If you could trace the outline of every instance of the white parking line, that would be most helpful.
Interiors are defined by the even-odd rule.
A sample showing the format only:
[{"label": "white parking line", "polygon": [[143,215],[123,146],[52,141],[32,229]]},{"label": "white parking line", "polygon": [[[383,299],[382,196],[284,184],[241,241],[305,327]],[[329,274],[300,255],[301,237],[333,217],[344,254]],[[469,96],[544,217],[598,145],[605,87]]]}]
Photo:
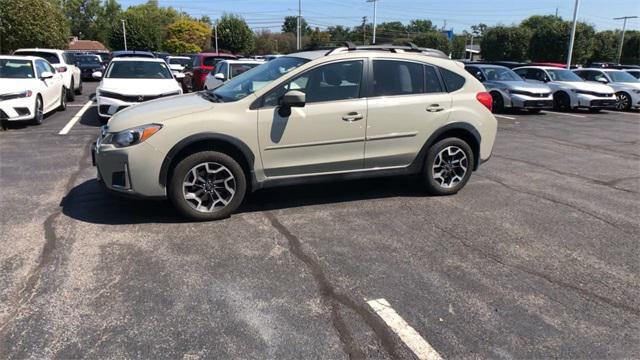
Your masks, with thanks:
[{"label": "white parking line", "polygon": [[83,115],[92,105],[93,101],[90,100],[77,112],[65,126],[58,134],[60,135],[64,135],[68,134],[71,129]]},{"label": "white parking line", "polygon": [[587,117],[582,115],[572,114],[568,113],[560,112],[545,110],[544,112],[552,113],[556,114],[569,116],[572,117],[585,118]]},{"label": "white parking line", "polygon": [[498,115],[494,114],[494,117],[498,118],[502,118],[512,120],[516,120],[516,118],[515,117],[511,117],[502,115]]},{"label": "white parking line", "polygon": [[425,360],[441,360],[442,358],[421,335],[414,330],[405,320],[401,318],[384,298],[367,301],[369,305],[400,338],[411,350],[416,355],[418,359]]}]

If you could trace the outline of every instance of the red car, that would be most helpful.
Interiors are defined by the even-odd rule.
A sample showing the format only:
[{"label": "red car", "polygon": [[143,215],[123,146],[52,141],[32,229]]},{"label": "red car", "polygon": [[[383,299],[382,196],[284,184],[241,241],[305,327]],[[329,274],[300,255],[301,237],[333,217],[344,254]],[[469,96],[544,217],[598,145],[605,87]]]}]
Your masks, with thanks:
[{"label": "red car", "polygon": [[191,69],[185,69],[185,80],[187,83],[191,82],[191,91],[198,91],[203,89],[206,76],[215,66],[220,60],[237,59],[237,56],[226,53],[206,52],[195,55]]}]

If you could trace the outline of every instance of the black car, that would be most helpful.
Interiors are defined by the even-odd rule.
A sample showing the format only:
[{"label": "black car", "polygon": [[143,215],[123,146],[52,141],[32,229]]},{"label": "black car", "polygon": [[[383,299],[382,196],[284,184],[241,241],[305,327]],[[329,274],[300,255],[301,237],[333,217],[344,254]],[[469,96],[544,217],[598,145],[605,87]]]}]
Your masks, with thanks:
[{"label": "black car", "polygon": [[80,55],[76,55],[74,60],[77,66],[81,72],[81,79],[86,80],[93,79],[92,74],[97,71],[104,72],[105,67],[101,61],[100,57],[96,55],[88,54],[84,54]]}]

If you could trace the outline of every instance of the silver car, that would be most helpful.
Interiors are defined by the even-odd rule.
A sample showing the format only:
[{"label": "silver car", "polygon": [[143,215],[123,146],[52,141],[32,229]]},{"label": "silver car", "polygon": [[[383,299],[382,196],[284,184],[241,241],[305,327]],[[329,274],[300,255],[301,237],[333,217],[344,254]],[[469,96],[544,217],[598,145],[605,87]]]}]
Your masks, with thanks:
[{"label": "silver car", "polygon": [[640,80],[634,77],[627,72],[620,70],[610,69],[586,68],[574,70],[576,74],[588,82],[597,82],[605,84],[611,87],[615,92],[618,102],[617,109],[626,111],[635,108],[640,108]]},{"label": "silver car", "polygon": [[505,66],[479,64],[477,65],[465,65],[465,69],[483,83],[488,92],[492,95],[493,101],[493,112],[500,112],[505,108],[522,109],[526,109],[530,112],[538,112],[544,109],[553,107],[553,99],[551,89],[546,85],[527,82],[514,72]]}]

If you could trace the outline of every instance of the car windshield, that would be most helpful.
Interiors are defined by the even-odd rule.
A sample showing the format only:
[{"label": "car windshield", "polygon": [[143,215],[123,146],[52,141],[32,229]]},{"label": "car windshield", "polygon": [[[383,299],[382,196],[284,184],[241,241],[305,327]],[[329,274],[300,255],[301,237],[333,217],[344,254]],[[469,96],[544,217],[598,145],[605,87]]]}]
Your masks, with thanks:
[{"label": "car windshield", "polygon": [[256,67],[235,77],[216,89],[208,92],[209,94],[213,94],[218,101],[226,102],[237,101],[257,91],[263,87],[294,69],[310,61],[309,59],[293,57],[281,57]]},{"label": "car windshield", "polygon": [[105,78],[120,78],[133,79],[137,78],[142,79],[172,79],[172,74],[168,69],[164,62],[148,61],[113,61],[107,70]]},{"label": "car windshield", "polygon": [[176,64],[180,65],[184,67],[185,67],[192,62],[190,58],[169,58],[169,64],[175,65]]},{"label": "car windshield", "polygon": [[488,81],[524,81],[521,77],[511,70],[506,68],[501,68],[495,67],[497,68],[483,68],[482,70],[484,75]]},{"label": "car windshield", "polygon": [[610,71],[612,72],[607,72],[607,75],[611,78],[612,82],[617,82],[636,83],[640,83],[640,80],[636,79],[635,77],[628,73],[623,71]]},{"label": "car windshield", "polygon": [[33,68],[32,61],[28,60],[4,59],[0,59],[0,78],[9,78],[13,79],[28,78],[35,78]]},{"label": "car windshield", "polygon": [[14,53],[15,55],[28,56],[33,56],[42,58],[48,61],[49,63],[54,64],[59,64],[60,62],[58,55],[54,53],[38,51],[20,51]]},{"label": "car windshield", "polygon": [[584,80],[571,71],[564,69],[546,69],[550,76],[552,81],[575,82],[581,82]]},{"label": "car windshield", "polygon": [[101,64],[100,59],[96,56],[77,56],[76,55],[75,60],[82,65],[99,65]]}]

